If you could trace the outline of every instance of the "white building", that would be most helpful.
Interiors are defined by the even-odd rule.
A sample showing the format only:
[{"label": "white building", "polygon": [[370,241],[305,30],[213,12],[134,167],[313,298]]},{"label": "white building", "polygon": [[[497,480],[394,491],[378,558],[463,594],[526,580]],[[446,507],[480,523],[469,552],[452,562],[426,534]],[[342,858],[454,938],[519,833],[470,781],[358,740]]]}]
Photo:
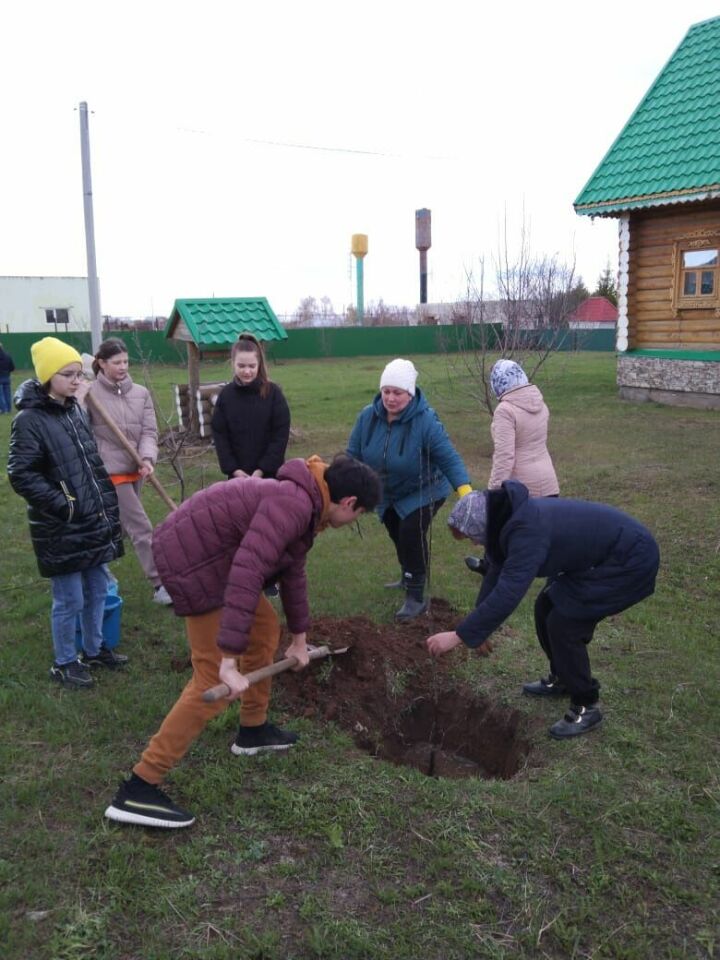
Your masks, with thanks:
[{"label": "white building", "polygon": [[88,283],[86,277],[0,277],[0,333],[39,333],[52,334],[56,332],[90,330],[90,313]]}]

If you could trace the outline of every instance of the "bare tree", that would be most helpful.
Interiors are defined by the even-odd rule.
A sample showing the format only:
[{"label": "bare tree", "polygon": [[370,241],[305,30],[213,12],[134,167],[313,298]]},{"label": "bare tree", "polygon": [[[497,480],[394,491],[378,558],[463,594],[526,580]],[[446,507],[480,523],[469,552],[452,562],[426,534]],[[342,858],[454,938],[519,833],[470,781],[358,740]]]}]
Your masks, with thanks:
[{"label": "bare tree", "polygon": [[558,349],[568,330],[567,318],[586,294],[582,281],[576,281],[574,264],[565,263],[555,255],[537,255],[532,252],[527,226],[523,224],[517,248],[512,252],[506,223],[498,252],[493,259],[495,295],[491,300],[486,295],[485,262],[481,258],[477,274],[467,274],[466,300],[455,305],[452,319],[455,326],[465,326],[463,347],[456,355],[448,354],[450,371],[453,379],[462,374],[470,380],[470,394],[488,413],[492,413],[496,402],[490,387],[490,371],[498,356],[520,362],[531,381],[550,354]]}]

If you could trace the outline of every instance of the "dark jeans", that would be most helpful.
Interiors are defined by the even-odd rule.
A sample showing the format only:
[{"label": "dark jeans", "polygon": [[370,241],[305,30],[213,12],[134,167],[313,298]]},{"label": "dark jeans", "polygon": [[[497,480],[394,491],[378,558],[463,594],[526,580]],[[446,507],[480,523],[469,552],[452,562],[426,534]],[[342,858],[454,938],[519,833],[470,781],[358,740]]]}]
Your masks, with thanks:
[{"label": "dark jeans", "polygon": [[392,507],[386,510],[382,520],[394,544],[402,571],[411,574],[414,580],[424,580],[429,560],[429,549],[427,539],[427,533],[432,519],[444,502],[444,498],[420,508],[404,518],[400,517]]},{"label": "dark jeans", "polygon": [[553,605],[544,588],[537,597],[534,610],[536,631],[539,642],[550,662],[550,670],[568,690],[573,703],[590,707],[598,701],[600,684],[592,677],[587,647],[592,638],[598,621],[573,619],[563,616]]},{"label": "dark jeans", "polygon": [[10,413],[12,409],[11,390],[10,381],[0,380],[0,413]]}]

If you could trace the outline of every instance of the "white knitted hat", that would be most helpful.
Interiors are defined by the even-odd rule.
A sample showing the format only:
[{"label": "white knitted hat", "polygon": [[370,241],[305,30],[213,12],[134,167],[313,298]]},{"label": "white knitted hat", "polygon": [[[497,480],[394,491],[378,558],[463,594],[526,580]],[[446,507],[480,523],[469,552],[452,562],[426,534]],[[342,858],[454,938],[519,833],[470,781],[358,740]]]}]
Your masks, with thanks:
[{"label": "white knitted hat", "polygon": [[415,396],[415,386],[418,373],[412,362],[404,359],[399,358],[388,363],[384,369],[380,379],[380,388],[387,387],[393,387],[405,390],[411,395]]}]

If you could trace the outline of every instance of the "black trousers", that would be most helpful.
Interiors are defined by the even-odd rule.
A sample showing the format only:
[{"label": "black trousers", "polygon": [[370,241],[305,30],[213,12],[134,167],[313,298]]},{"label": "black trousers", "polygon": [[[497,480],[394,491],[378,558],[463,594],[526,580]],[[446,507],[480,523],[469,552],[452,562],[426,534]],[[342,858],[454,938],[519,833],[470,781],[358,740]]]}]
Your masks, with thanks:
[{"label": "black trousers", "polygon": [[386,510],[382,520],[395,546],[398,559],[403,573],[410,573],[415,581],[424,582],[429,561],[429,549],[427,539],[427,533],[433,517],[445,502],[444,498],[421,507],[404,518],[400,517],[392,507]]},{"label": "black trousers", "polygon": [[559,679],[568,690],[573,703],[590,707],[598,701],[600,684],[592,677],[587,647],[592,638],[598,621],[567,618],[559,613],[548,596],[546,586],[538,596],[534,607],[536,632],[540,644],[550,663],[550,672]]}]

